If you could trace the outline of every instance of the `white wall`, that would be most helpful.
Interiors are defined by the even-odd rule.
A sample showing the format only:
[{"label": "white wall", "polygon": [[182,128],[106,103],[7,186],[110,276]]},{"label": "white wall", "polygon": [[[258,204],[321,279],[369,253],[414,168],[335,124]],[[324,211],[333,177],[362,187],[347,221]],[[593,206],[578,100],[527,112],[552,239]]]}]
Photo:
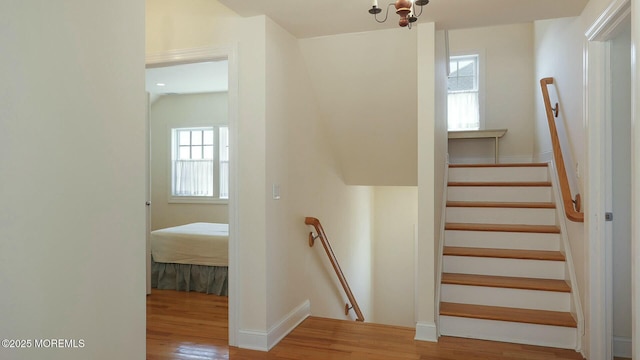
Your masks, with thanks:
[{"label": "white wall", "polygon": [[[590,180],[586,177],[589,161],[586,157],[585,140],[585,121],[583,92],[584,82],[584,72],[583,53],[586,39],[584,35],[588,28],[613,1],[605,0],[591,0],[587,5],[579,17],[540,21],[534,24],[535,33],[536,79],[550,76],[555,78],[555,89],[560,100],[560,116],[574,162],[566,165],[570,177],[574,168],[579,167],[576,180],[578,190],[583,196],[583,203],[588,205],[590,200],[584,197],[584,184]],[[585,355],[589,357],[590,346],[589,341],[591,323],[589,317],[590,305],[586,298],[589,286],[587,279],[589,249],[585,245],[585,231],[584,224],[568,222],[568,230],[581,299],[584,308],[587,331],[583,338]],[[538,85],[536,92],[536,119],[535,156],[543,159],[552,150],[548,134],[547,122]]]},{"label": "white wall", "polygon": [[[449,30],[449,47],[451,55],[474,53],[480,54],[481,82],[480,90],[484,92],[484,107],[480,113],[484,118],[484,129],[509,129],[504,137],[500,139],[500,162],[531,162],[533,153],[534,107],[534,66],[533,23],[517,24],[467,29]],[[494,162],[494,148],[492,139],[478,139],[474,140],[449,140],[449,154],[451,163],[485,162]]]},{"label": "white wall", "polygon": [[330,143],[338,159],[345,182],[351,185],[390,186],[417,185],[417,143],[416,62],[416,31],[408,31],[404,28],[335,35],[299,40],[309,71],[322,120],[326,124]]},{"label": "white wall", "polygon": [[151,105],[150,115],[151,137],[151,187],[152,191],[151,220],[151,229],[153,230],[195,222],[209,222],[228,223],[228,206],[224,204],[203,204],[169,203],[170,189],[171,185],[170,178],[171,170],[170,166],[171,154],[171,129],[179,127],[191,127],[221,125],[228,124],[228,97],[226,92],[220,93],[169,95],[162,96]]},{"label": "white wall", "polygon": [[144,73],[144,3],[140,1],[89,2],[69,0],[62,6],[58,2],[5,1],[0,4],[0,39],[4,53],[0,60],[0,75],[5,85],[0,90],[0,148],[3,155],[0,161],[0,269],[0,331],[3,339],[84,339],[84,347],[79,349],[0,349],[0,358],[8,359],[143,359],[145,355],[145,202],[144,128],[145,114]]},{"label": "white wall", "polygon": [[242,29],[236,28],[242,20],[236,13],[214,0],[187,0],[178,2],[167,0],[146,0],[146,54],[155,54],[178,49],[185,49],[234,43],[241,35]]},{"label": "white wall", "polygon": [[267,24],[267,86],[270,90],[267,95],[267,123],[266,127],[267,147],[266,187],[270,196],[273,184],[280,186],[281,199],[268,198],[266,206],[267,220],[267,262],[268,304],[267,321],[269,328],[308,298],[311,302],[311,310],[314,315],[341,319],[354,317],[344,315],[345,296],[319,241],[309,249],[307,238],[310,227],[304,225],[304,218],[308,216],[320,218],[346,277],[367,320],[371,313],[372,191],[369,187],[345,186],[328,142],[328,138],[322,125],[307,69],[297,39],[268,19]]},{"label": "white wall", "polygon": [[[558,129],[559,137],[568,139],[570,146],[570,152],[566,155],[574,159],[574,163],[566,164],[567,172],[569,177],[574,177],[578,184],[578,191],[584,196],[584,176],[576,176],[575,168],[577,163],[584,164],[585,159],[584,148],[582,81],[583,76],[582,63],[582,48],[585,29],[581,27],[579,18],[565,18],[535,22],[536,80],[546,77],[553,77],[555,81],[553,87],[560,103],[560,115],[556,123],[561,123]],[[585,320],[588,333],[589,321],[586,292],[588,288],[587,279],[587,247],[585,241],[585,233],[584,224],[567,221],[567,229],[581,301],[584,306]],[[552,151],[548,125],[541,94],[540,85],[536,82],[536,120],[534,153],[535,158],[541,160],[547,160],[551,158]],[[586,345],[588,336],[584,335],[583,340]],[[563,154],[568,151],[563,147]],[[589,201],[583,197],[583,202]],[[574,187],[574,196],[577,191]]]},{"label": "white wall", "polygon": [[418,214],[418,194],[417,187],[374,187],[374,206],[373,229],[374,236],[373,255],[373,309],[371,322],[410,327],[415,327],[415,260],[417,220]]},{"label": "white wall", "polygon": [[[640,60],[640,28],[637,19],[640,19],[640,2],[637,0],[631,0],[631,12],[632,26],[631,30],[632,48],[632,67],[632,113],[631,136],[631,163],[636,164],[640,163],[640,126],[638,120],[640,116]],[[637,284],[640,278],[640,166],[633,165],[631,171],[631,217],[632,231],[631,235],[632,251],[632,284]],[[640,358],[640,315],[640,286],[632,285],[632,329],[633,333],[632,342],[633,346],[632,350],[633,352],[632,356],[637,359]]]}]

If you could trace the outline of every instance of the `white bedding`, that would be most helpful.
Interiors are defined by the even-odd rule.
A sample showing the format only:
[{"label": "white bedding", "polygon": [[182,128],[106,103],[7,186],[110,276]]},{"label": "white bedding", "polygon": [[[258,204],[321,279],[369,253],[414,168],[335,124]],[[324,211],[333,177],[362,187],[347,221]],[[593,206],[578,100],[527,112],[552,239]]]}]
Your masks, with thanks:
[{"label": "white bedding", "polygon": [[228,266],[228,224],[208,223],[193,223],[191,224],[156,230],[151,232],[151,250],[154,261],[164,263],[191,264],[213,266]]}]

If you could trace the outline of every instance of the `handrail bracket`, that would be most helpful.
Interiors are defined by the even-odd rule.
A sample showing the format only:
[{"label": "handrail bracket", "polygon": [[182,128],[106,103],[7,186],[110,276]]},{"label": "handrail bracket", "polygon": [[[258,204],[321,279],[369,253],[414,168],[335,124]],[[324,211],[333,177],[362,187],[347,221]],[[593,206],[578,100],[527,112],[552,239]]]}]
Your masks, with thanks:
[{"label": "handrail bracket", "polygon": [[318,235],[314,235],[312,231],[311,233],[310,231],[308,239],[309,245],[311,247],[313,247],[314,246],[315,240],[316,239],[320,236]]}]

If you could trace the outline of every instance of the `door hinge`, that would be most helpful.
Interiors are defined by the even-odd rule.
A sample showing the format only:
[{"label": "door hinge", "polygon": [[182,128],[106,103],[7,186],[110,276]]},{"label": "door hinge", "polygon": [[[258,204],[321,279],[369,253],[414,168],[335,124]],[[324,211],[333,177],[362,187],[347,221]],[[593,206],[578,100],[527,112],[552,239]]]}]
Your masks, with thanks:
[{"label": "door hinge", "polygon": [[606,212],[605,215],[605,221],[613,221],[613,213],[611,212]]}]

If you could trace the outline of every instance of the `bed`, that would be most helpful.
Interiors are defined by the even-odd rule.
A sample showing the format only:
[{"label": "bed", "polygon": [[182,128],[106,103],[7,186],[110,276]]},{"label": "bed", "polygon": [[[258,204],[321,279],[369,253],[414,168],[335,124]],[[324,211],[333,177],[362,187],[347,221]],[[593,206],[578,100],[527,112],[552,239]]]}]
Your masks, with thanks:
[{"label": "bed", "polygon": [[210,223],[192,223],[184,225],[152,231],[150,240],[152,259],[152,287],[160,289],[168,289],[201,292],[211,294],[227,296],[228,258],[228,224]]}]

